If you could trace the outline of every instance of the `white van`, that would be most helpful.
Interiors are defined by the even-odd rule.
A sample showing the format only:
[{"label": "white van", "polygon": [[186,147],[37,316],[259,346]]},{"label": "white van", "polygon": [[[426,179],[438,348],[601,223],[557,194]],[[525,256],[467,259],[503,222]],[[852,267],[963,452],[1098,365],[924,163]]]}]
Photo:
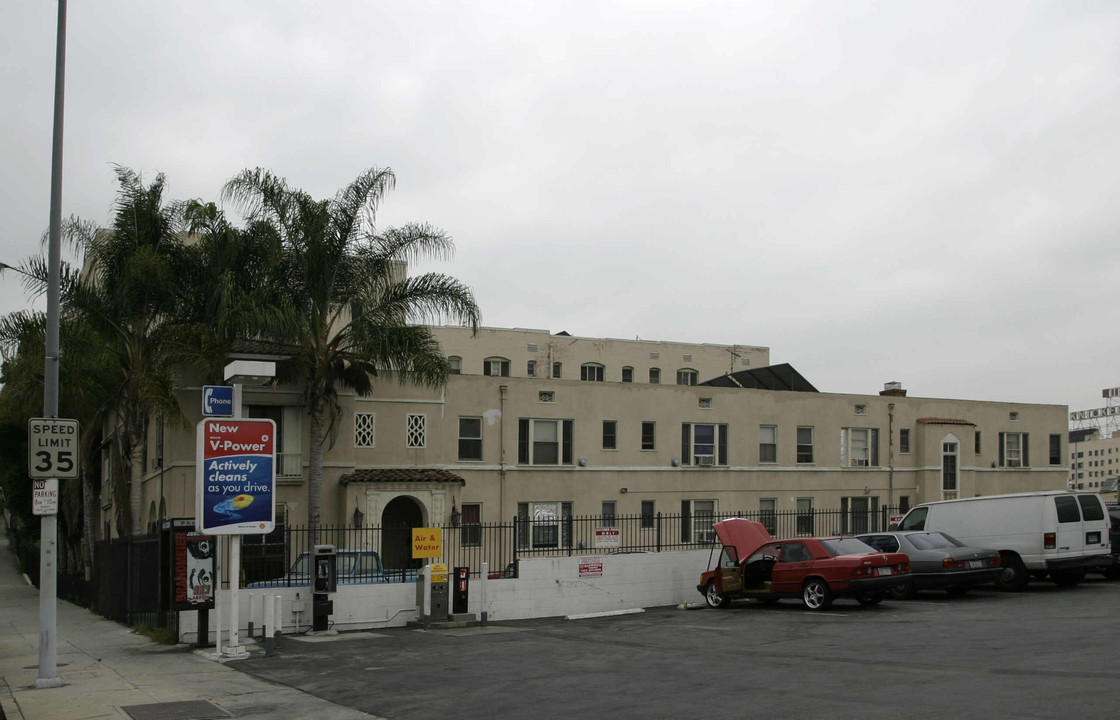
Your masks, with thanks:
[{"label": "white van", "polygon": [[996,583],[1001,589],[1019,591],[1026,587],[1031,576],[1039,580],[1048,574],[1053,581],[1062,586],[1076,585],[1083,579],[1087,569],[1106,569],[1111,561],[1109,550],[1109,519],[1104,503],[1096,492],[1043,491],[1028,493],[976,497],[921,504],[913,507],[899,523],[899,530],[942,531],[969,546],[995,548],[1001,553],[1003,571]]}]

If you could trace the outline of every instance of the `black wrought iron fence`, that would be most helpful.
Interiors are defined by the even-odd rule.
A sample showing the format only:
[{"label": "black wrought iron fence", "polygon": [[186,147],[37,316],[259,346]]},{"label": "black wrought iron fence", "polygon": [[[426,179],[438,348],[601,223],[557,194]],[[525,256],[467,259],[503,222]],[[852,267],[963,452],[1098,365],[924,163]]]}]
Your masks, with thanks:
[{"label": "black wrought iron fence", "polygon": [[898,508],[886,506],[868,510],[828,509],[718,513],[569,516],[542,518],[514,518],[508,523],[448,525],[441,528],[443,554],[435,559],[412,558],[412,527],[354,527],[336,525],[320,526],[314,535],[308,528],[288,526],[276,535],[242,545],[242,584],[270,581],[285,585],[307,585],[306,557],[312,553],[314,544],[331,545],[354,558],[370,552],[377,553],[377,566],[356,559],[339,565],[340,580],[388,582],[415,579],[415,570],[430,561],[445,563],[449,567],[469,567],[473,577],[479,577],[483,561],[487,563],[490,577],[515,577],[519,558],[665,551],[704,548],[715,543],[714,523],[735,516],[761,522],[776,539],[828,535],[846,535],[886,530],[892,516],[902,514]]}]

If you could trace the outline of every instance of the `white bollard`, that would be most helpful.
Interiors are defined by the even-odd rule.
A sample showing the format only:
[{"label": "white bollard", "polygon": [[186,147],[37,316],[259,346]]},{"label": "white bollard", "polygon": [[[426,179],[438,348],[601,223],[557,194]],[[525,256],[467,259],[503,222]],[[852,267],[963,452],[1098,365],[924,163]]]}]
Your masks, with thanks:
[{"label": "white bollard", "polygon": [[487,593],[489,570],[489,566],[487,562],[481,563],[479,590],[479,598],[480,618],[481,626],[486,627],[488,618],[487,605]]},{"label": "white bollard", "polygon": [[284,617],[282,611],[282,595],[275,595],[274,618],[274,647],[279,647],[283,632],[283,621]]},{"label": "white bollard", "polygon": [[263,597],[264,633],[265,656],[270,656],[273,654],[274,644],[274,639],[273,635],[274,629],[274,616],[275,596],[265,594]]}]

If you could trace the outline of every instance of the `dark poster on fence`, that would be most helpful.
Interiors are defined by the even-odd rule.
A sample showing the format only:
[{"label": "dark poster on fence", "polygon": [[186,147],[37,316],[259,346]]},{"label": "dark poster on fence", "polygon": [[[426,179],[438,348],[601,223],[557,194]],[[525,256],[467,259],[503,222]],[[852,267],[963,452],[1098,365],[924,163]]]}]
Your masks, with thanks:
[{"label": "dark poster on fence", "polygon": [[170,609],[174,611],[201,610],[214,608],[214,563],[215,543],[213,537],[195,532],[193,528],[173,527],[170,532]]}]

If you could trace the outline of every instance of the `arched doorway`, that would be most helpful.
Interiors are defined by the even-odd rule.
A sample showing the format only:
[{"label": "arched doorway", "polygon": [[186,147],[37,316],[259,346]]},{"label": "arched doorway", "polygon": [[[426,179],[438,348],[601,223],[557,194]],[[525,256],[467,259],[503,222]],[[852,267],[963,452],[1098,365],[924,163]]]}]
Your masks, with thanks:
[{"label": "arched doorway", "polygon": [[413,528],[422,527],[424,522],[422,509],[417,501],[408,496],[399,496],[390,501],[383,511],[381,520],[382,532],[382,561],[385,567],[390,569],[419,568],[423,561],[411,558],[411,532]]}]

